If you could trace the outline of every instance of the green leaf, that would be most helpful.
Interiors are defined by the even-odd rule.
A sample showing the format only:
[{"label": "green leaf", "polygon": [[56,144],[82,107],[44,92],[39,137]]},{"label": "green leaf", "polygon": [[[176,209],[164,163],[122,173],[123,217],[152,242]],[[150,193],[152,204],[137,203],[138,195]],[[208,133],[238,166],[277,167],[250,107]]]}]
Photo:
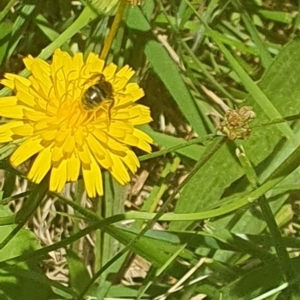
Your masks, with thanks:
[{"label": "green leaf", "polygon": [[5,21],[0,23],[0,42],[1,40],[0,47],[0,64],[2,64],[7,52],[7,48],[10,40],[10,35],[12,31],[13,25],[13,23],[8,21]]},{"label": "green leaf", "polygon": [[137,30],[144,32],[150,31],[151,29],[151,27],[149,23],[145,17],[140,9],[136,6],[130,8],[126,19],[126,23],[128,27],[132,29]]},{"label": "green leaf", "polygon": [[[180,69],[171,58],[163,46],[159,43],[155,41],[151,40],[147,42],[145,49],[145,53],[152,66],[154,71],[163,82],[182,112],[193,128],[199,135],[203,135],[207,133],[204,130],[205,127],[201,119],[201,116],[195,103],[191,95],[180,74]],[[160,101],[159,93],[157,96],[157,101]]]},{"label": "green leaf", "polygon": [[[13,300],[29,300],[33,299],[46,300],[50,299],[52,294],[48,280],[38,267],[38,262],[31,262],[29,263],[21,263],[13,267],[2,268],[0,274],[0,290],[5,292],[6,296]],[[40,248],[33,233],[26,229],[21,229],[7,245],[0,252],[0,260],[4,261],[27,252],[31,252],[36,249]],[[6,237],[17,225],[7,225],[5,226],[0,226],[0,242],[2,242]]]},{"label": "green leaf", "polygon": [[[259,268],[251,272],[246,273],[246,274],[237,280],[221,289],[220,291],[225,299],[235,300],[244,299],[252,299],[260,295],[265,292],[272,290],[272,288],[278,287],[283,281],[280,275],[279,265],[274,261],[270,261]],[[292,259],[295,270],[300,268],[300,264],[299,257]],[[260,298],[263,299],[270,299],[268,298]],[[298,279],[295,278],[295,280],[300,280]]]},{"label": "green leaf", "polygon": [[[169,148],[175,146],[184,144],[186,141],[183,139],[175,137],[165,134],[153,131],[151,128],[148,127],[143,129],[146,133],[150,135],[157,144],[166,148]],[[205,149],[205,147],[198,145],[192,145],[176,150],[175,151],[175,152],[187,158],[189,158],[195,160],[199,160]]]},{"label": "green leaf", "polygon": [[84,263],[76,253],[71,250],[67,249],[66,254],[67,261],[70,274],[70,287],[75,291],[79,293],[80,292],[86,287],[90,280],[90,277],[88,272]]},{"label": "green leaf", "polygon": [[[177,213],[203,211],[217,204],[223,193],[231,184],[243,175],[243,171],[235,156],[235,143],[228,141],[204,167],[189,182],[185,187],[177,204],[175,211]],[[295,106],[299,103],[300,95],[299,83],[300,81],[300,66],[298,63],[300,59],[300,40],[295,40],[284,48],[276,58],[274,62],[267,71],[259,84],[260,88],[271,101],[272,105],[277,109],[281,115],[286,116],[293,114]],[[279,142],[282,138],[282,133],[277,126],[271,125],[272,126],[256,127],[253,131],[253,133],[248,141],[238,141],[237,144],[242,144],[248,157],[254,165],[260,163],[269,156],[273,154],[261,169],[264,170],[260,178],[267,178],[295,149],[295,139]],[[258,104],[259,100],[263,101],[263,99],[254,99],[250,96],[245,105],[252,106],[257,116],[256,123],[259,124],[268,120],[263,103]],[[176,230],[188,225],[180,222],[171,224],[170,228]],[[239,190],[246,190],[248,183],[244,183],[241,187],[239,183]],[[273,152],[277,144],[277,151]]]}]

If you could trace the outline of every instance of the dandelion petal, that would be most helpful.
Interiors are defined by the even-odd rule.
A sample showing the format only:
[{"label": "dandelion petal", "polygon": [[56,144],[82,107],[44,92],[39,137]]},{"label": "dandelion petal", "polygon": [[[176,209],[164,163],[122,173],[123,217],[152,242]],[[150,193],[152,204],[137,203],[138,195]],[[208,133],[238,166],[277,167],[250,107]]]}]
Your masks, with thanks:
[{"label": "dandelion petal", "polygon": [[51,148],[47,147],[49,148],[44,148],[38,155],[35,160],[29,172],[28,177],[31,180],[37,183],[40,183],[41,181],[45,176],[47,174],[51,167]]},{"label": "dandelion petal", "polygon": [[61,192],[67,180],[67,170],[66,166],[67,164],[66,160],[62,160],[59,164],[52,167],[50,179],[50,190],[52,191]]},{"label": "dandelion petal", "polygon": [[91,164],[85,165],[84,163],[82,166],[82,172],[85,184],[85,186],[88,196],[92,198],[96,196],[97,194],[101,196],[102,194],[103,196],[103,190],[102,175],[100,169],[97,164],[96,160],[93,158],[91,158]]},{"label": "dandelion petal", "polygon": [[31,138],[29,138],[18,147],[12,155],[10,159],[11,164],[16,167],[27,160],[34,155],[39,152],[44,148],[41,144],[41,139]]}]

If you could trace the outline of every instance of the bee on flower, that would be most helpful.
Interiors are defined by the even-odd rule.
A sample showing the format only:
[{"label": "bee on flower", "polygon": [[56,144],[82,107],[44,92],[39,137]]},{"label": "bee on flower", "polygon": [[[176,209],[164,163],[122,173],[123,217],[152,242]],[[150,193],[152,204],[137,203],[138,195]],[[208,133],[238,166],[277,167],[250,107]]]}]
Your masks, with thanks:
[{"label": "bee on flower", "polygon": [[151,122],[150,109],[145,106],[136,104],[137,100],[144,96],[144,92],[137,83],[128,82],[135,73],[128,65],[117,71],[117,66],[112,63],[108,65],[94,53],[89,54],[85,62],[82,53],[77,53],[72,57],[67,53],[57,49],[50,64],[40,59],[29,56],[24,59],[24,64],[31,73],[28,79],[8,72],[0,82],[7,87],[13,90],[13,95],[0,98],[0,116],[6,118],[7,122],[0,126],[0,143],[19,142],[18,146],[11,156],[10,161],[13,167],[17,167],[32,157],[33,162],[27,175],[28,179],[38,184],[50,171],[50,178],[49,187],[50,191],[60,192],[68,181],[76,181],[81,174],[85,183],[86,191],[89,197],[103,194],[103,189],[101,169],[106,169],[121,184],[127,184],[130,180],[129,170],[134,174],[139,166],[139,159],[130,147],[136,147],[146,152],[151,152],[152,139],[136,126]]}]

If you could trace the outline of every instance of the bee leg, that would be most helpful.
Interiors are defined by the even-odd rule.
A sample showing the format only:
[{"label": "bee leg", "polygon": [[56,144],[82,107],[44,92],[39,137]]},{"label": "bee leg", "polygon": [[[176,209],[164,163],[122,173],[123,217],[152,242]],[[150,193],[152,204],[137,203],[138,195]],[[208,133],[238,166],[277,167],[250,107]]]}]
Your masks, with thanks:
[{"label": "bee leg", "polygon": [[108,117],[110,121],[111,119],[111,113],[112,107],[114,103],[113,99],[110,104],[109,102],[108,111]]}]

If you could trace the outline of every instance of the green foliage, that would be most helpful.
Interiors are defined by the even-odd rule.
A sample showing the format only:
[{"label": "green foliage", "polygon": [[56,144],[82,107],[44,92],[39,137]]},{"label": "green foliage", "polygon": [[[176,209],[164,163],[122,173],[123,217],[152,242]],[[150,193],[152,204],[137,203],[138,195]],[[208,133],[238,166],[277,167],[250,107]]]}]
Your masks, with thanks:
[{"label": "green foliage", "polygon": [[[47,278],[41,271],[38,266],[39,262],[37,261],[30,261],[19,263],[14,263],[14,258],[23,255],[23,254],[32,252],[40,248],[34,235],[27,229],[20,229],[12,238],[8,246],[1,249],[0,252],[1,262],[5,262],[5,265],[1,268],[0,277],[0,295],[1,299],[45,299],[49,299],[53,294],[50,288],[50,282]],[[16,227],[16,225],[0,225],[0,239],[1,243]],[[1,219],[12,216],[11,210],[1,205],[0,212]]]},{"label": "green foliage", "polygon": [[[184,1],[143,0],[140,7],[127,7],[107,59],[120,66],[128,64],[138,71],[136,78],[145,91],[144,104],[151,108],[153,124],[141,128],[156,141],[153,154],[139,156],[143,166],[130,193],[104,173],[105,195],[102,199],[94,199],[84,206],[84,189],[80,181],[66,196],[47,193],[47,180],[38,185],[25,184],[24,170],[10,168],[8,156],[16,149],[14,144],[2,145],[0,149],[0,166],[3,171],[0,213],[0,299],[87,299],[88,295],[98,299],[113,298],[153,299],[163,295],[169,299],[191,299],[205,295],[210,299],[299,299],[299,217],[300,139],[299,135],[300,73],[299,7],[292,0],[276,1]],[[66,0],[44,1],[5,1],[0,3],[0,73],[11,72],[27,76],[29,71],[23,70],[21,58],[28,54],[48,60],[56,48],[60,47],[69,52],[82,51],[85,56],[92,51],[99,53],[105,42],[114,17],[109,15],[117,8],[109,8],[109,1],[101,2],[100,12],[94,9],[92,1],[86,6]],[[250,124],[252,131],[248,140],[233,140],[216,135],[216,123],[224,114],[224,107],[234,109],[250,105],[257,116]],[[65,270],[64,277],[46,278],[47,258],[60,251],[64,258],[63,263],[51,267]],[[133,261],[144,261],[141,274],[131,278],[126,271]],[[9,94],[9,89],[1,89],[0,96]],[[124,211],[124,202],[133,205]],[[51,244],[44,231],[51,234]]]}]

